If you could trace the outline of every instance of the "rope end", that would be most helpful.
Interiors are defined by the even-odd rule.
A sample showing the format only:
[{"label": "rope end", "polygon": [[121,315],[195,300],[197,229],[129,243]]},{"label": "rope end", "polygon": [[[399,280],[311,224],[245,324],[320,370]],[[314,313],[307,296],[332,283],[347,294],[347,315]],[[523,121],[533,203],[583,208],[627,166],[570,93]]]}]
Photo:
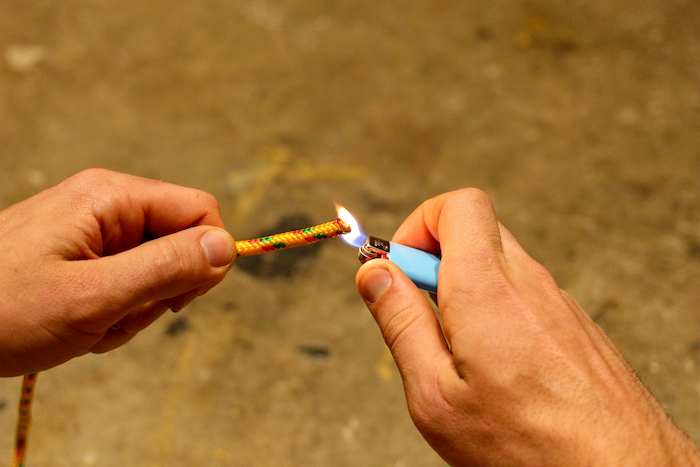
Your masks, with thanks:
[{"label": "rope end", "polygon": [[339,234],[341,235],[349,233],[353,230],[352,229],[350,225],[342,219],[338,218],[336,221],[338,226],[339,226]]}]

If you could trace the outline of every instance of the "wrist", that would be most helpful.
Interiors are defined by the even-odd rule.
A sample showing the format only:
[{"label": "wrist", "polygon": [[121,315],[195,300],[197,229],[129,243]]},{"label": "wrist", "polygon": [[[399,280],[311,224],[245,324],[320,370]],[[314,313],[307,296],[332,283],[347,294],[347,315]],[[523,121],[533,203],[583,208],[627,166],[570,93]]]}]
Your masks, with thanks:
[{"label": "wrist", "polygon": [[[625,425],[617,433],[627,433],[622,439],[607,439],[602,443],[600,451],[601,457],[597,465],[626,466],[632,467],[653,465],[658,466],[700,466],[700,450],[688,436],[678,428],[664,412],[657,402],[653,400],[653,406],[649,406],[650,412],[647,420],[640,423],[631,417],[623,420]],[[600,432],[598,437],[607,438],[606,432]],[[612,452],[617,452],[617,456],[609,456]],[[612,428],[608,433],[613,432]]]},{"label": "wrist", "polygon": [[663,448],[663,455],[662,460],[666,462],[664,465],[684,466],[700,466],[700,448],[683,432],[678,428],[667,417],[666,422],[667,427],[661,441]]}]

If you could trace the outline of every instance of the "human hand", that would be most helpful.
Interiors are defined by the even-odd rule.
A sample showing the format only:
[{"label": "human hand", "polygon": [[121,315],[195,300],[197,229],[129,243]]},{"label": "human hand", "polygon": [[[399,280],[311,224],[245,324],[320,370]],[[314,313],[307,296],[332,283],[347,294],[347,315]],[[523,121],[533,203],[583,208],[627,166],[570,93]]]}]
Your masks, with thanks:
[{"label": "human hand", "polygon": [[497,220],[490,200],[479,190],[467,189],[438,196],[422,204],[398,229],[392,241],[442,255],[437,298],[443,329],[426,298],[392,262],[377,259],[364,264],[357,273],[357,286],[379,326],[401,373],[411,418],[431,446],[452,466],[700,465],[700,453],[690,440],[673,425],[609,339],[570,295],[560,290],[548,272],[525,253],[513,237]]},{"label": "human hand", "polygon": [[0,376],[18,375],[50,368],[87,352],[105,352],[125,343],[169,308],[177,311],[221,281],[235,260],[235,242],[224,229],[216,200],[206,192],[99,169],[92,169],[76,175],[56,186],[0,212]]}]

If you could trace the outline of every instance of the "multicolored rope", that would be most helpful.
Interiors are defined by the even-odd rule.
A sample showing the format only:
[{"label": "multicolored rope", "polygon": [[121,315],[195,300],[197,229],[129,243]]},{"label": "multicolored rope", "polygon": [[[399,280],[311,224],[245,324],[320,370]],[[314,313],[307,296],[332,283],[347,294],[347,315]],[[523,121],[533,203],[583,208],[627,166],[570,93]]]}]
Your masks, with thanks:
[{"label": "multicolored rope", "polygon": [[38,373],[33,373],[24,376],[22,384],[21,394],[19,406],[19,417],[16,432],[13,467],[24,467],[26,451],[28,432],[31,419],[31,410],[35,384]]},{"label": "multicolored rope", "polygon": [[317,242],[322,240],[351,232],[351,227],[344,221],[339,218],[334,221],[303,229],[273,235],[256,239],[240,241],[236,241],[237,255],[239,257],[257,255],[282,249],[295,247]]},{"label": "multicolored rope", "polygon": [[[334,221],[303,229],[273,235],[256,239],[240,241],[236,241],[237,257],[257,255],[273,251],[314,243],[326,239],[331,238],[351,232],[351,226],[339,218]],[[24,376],[22,386],[19,408],[19,416],[16,433],[13,467],[24,467],[29,426],[31,419],[31,410],[35,384],[38,373],[33,373]]]}]

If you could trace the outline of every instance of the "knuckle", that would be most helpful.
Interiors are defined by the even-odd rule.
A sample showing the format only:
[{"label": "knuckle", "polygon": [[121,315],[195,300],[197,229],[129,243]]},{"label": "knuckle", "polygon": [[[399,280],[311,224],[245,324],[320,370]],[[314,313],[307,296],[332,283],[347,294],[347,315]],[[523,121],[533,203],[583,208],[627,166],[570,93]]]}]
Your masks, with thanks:
[{"label": "knuckle", "polygon": [[115,173],[106,169],[98,168],[89,168],[81,171],[66,180],[59,186],[67,188],[61,192],[66,201],[66,206],[79,213],[92,213],[101,206],[108,204],[113,195],[112,189],[115,185],[114,177]]},{"label": "knuckle", "polygon": [[219,203],[215,196],[208,192],[200,190],[197,190],[198,194],[203,198],[204,202],[214,208],[219,209]]},{"label": "knuckle", "polygon": [[81,176],[90,178],[95,177],[108,176],[112,174],[110,170],[102,168],[98,168],[89,168],[85,169],[78,173],[79,176]]},{"label": "knuckle", "polygon": [[218,200],[211,194],[207,192],[202,192],[204,197],[205,204],[208,206],[208,210],[210,211],[218,214],[220,211],[220,205]]},{"label": "knuckle", "polygon": [[76,174],[69,179],[81,184],[92,184],[98,181],[103,182],[110,179],[114,177],[114,172],[106,169],[100,168],[89,168],[81,171]]},{"label": "knuckle", "polygon": [[468,204],[473,204],[485,206],[493,209],[493,203],[489,196],[482,190],[478,188],[471,187],[467,187],[454,191],[453,195],[455,199]]},{"label": "knuckle", "polygon": [[184,254],[173,239],[165,237],[163,242],[160,243],[162,262],[160,266],[177,273],[182,273],[192,270],[194,265],[191,256]]},{"label": "knuckle", "polygon": [[199,219],[198,223],[206,224],[211,223],[217,224],[216,219],[220,214],[220,205],[215,196],[208,192],[192,188],[194,196],[199,204],[203,208],[204,215]]},{"label": "knuckle", "polygon": [[397,347],[400,347],[403,340],[408,337],[414,324],[418,318],[414,311],[413,305],[409,304],[393,310],[390,315],[384,326],[384,338],[392,353],[396,351]]},{"label": "knuckle", "polygon": [[542,265],[536,261],[532,260],[530,267],[531,274],[543,288],[550,291],[558,291],[560,290],[555,280],[549,271]]},{"label": "knuckle", "polygon": [[163,237],[153,244],[156,249],[154,256],[155,260],[146,267],[151,268],[151,270],[147,272],[164,279],[164,283],[166,282],[172,285],[182,284],[188,281],[192,281],[198,271],[198,265],[193,256],[182,250],[174,240],[167,237]]}]

